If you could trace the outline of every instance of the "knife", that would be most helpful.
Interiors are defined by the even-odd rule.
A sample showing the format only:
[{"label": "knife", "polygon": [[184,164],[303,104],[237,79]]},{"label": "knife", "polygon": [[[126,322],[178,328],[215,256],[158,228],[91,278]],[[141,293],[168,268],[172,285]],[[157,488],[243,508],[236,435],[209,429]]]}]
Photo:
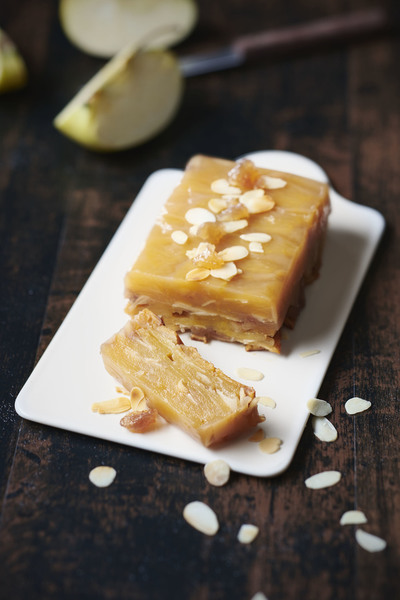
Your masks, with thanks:
[{"label": "knife", "polygon": [[237,67],[242,65],[250,60],[264,56],[273,57],[283,56],[294,52],[326,47],[333,44],[341,44],[362,39],[374,35],[390,31],[396,25],[396,19],[392,19],[387,11],[382,8],[373,9],[354,12],[348,14],[330,17],[310,22],[238,37],[227,46],[213,51],[186,56],[179,59],[180,68],[185,78]]}]

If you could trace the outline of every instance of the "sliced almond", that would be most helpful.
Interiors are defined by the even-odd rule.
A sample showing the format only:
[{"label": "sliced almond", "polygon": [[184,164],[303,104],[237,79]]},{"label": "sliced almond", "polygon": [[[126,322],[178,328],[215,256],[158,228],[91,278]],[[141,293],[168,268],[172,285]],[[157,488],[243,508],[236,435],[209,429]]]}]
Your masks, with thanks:
[{"label": "sliced almond", "polygon": [[287,185],[287,181],[281,178],[269,176],[267,175],[263,175],[258,179],[257,183],[263,187],[264,188],[270,190],[275,189],[279,189],[284,187]]},{"label": "sliced almond", "polygon": [[261,441],[258,445],[260,450],[265,453],[268,454],[272,454],[277,452],[280,448],[282,444],[283,443],[281,439],[276,437],[268,437]]},{"label": "sliced almond", "polygon": [[248,438],[248,441],[258,443],[262,441],[265,437],[265,434],[263,429],[259,428]]},{"label": "sliced almond", "polygon": [[338,435],[335,427],[326,417],[322,417],[314,416],[312,419],[312,424],[313,430],[315,435],[319,440],[327,442],[331,442],[336,440]]},{"label": "sliced almond", "polygon": [[180,245],[184,245],[188,239],[188,235],[184,232],[180,230],[176,230],[171,233],[171,237],[174,242]]},{"label": "sliced almond", "polygon": [[216,534],[219,528],[219,525],[217,517],[214,511],[206,504],[200,501],[193,501],[186,505],[183,511],[183,516],[187,523],[197,530],[207,535],[211,536]]},{"label": "sliced almond", "polygon": [[307,408],[312,415],[319,417],[324,417],[332,412],[332,406],[327,402],[321,399],[316,398],[312,398],[307,401]]},{"label": "sliced almond", "polygon": [[190,208],[186,213],[185,216],[186,221],[193,225],[200,225],[207,222],[215,222],[216,218],[214,214],[210,211],[204,208],[200,207]]},{"label": "sliced almond", "polygon": [[384,550],[387,546],[387,542],[381,538],[372,534],[368,533],[361,529],[357,529],[355,534],[356,540],[361,547],[366,550],[370,552],[379,552]]},{"label": "sliced almond", "polygon": [[198,281],[206,279],[210,274],[211,270],[204,268],[195,268],[186,273],[186,280],[191,281]]},{"label": "sliced almond", "polygon": [[217,254],[226,262],[240,260],[248,256],[249,252],[244,246],[236,245],[238,246],[231,246],[226,248]]},{"label": "sliced almond", "polygon": [[241,220],[221,222],[220,225],[221,228],[226,234],[233,233],[239,230],[243,229],[248,226],[248,222],[247,219],[239,219]]},{"label": "sliced almond", "polygon": [[208,206],[211,211],[216,214],[220,213],[222,211],[227,208],[228,204],[227,200],[222,198],[213,198],[208,201]]},{"label": "sliced almond", "polygon": [[92,411],[101,414],[118,414],[130,410],[131,406],[129,398],[125,396],[121,396],[116,398],[92,404]]},{"label": "sliced almond", "polygon": [[264,250],[262,244],[259,242],[250,242],[249,246],[249,250],[253,253],[264,253]]},{"label": "sliced almond", "polygon": [[98,466],[91,470],[89,474],[89,479],[95,486],[100,487],[108,487],[114,480],[116,476],[116,471],[113,467],[105,466]]},{"label": "sliced almond", "polygon": [[320,353],[321,351],[318,349],[312,349],[314,350],[305,351],[299,354],[301,358],[306,358]]},{"label": "sliced almond", "polygon": [[228,281],[238,273],[238,270],[236,266],[233,262],[226,262],[222,267],[215,269],[211,269],[210,272],[211,276],[215,278],[226,280]]},{"label": "sliced almond", "polygon": [[362,524],[367,523],[367,519],[363,511],[357,510],[350,510],[343,513],[343,514],[340,520],[340,525],[347,525]]},{"label": "sliced almond", "polygon": [[252,233],[242,234],[241,233],[240,238],[245,241],[252,242],[266,243],[270,241],[272,239],[270,235],[262,232],[256,233],[258,232],[254,232]]},{"label": "sliced almond", "polygon": [[272,398],[265,396],[257,396],[256,399],[258,403],[271,408],[276,408],[276,402]]},{"label": "sliced almond", "polygon": [[221,179],[214,180],[211,184],[211,190],[216,193],[223,195],[229,195],[233,194],[234,195],[241,194],[242,190],[235,186],[231,186],[226,179],[221,178]]},{"label": "sliced almond", "polygon": [[[265,195],[263,190],[256,190],[258,189],[246,192],[240,196],[240,202],[245,205],[248,210],[250,214],[257,214],[269,211],[274,207],[275,203],[273,199],[269,195]],[[257,192],[261,192],[260,194]]]},{"label": "sliced almond", "polygon": [[142,411],[147,409],[147,404],[145,398],[143,390],[139,387],[136,386],[132,388],[130,394],[130,398],[131,408],[135,411]]},{"label": "sliced almond", "polygon": [[210,484],[219,487],[224,485],[228,482],[230,475],[230,468],[227,462],[221,459],[217,459],[206,464],[204,468],[204,473],[207,480]]},{"label": "sliced almond", "polygon": [[359,413],[365,411],[371,407],[371,402],[358,397],[353,397],[348,400],[345,404],[345,408],[347,413],[351,415]]},{"label": "sliced almond", "polygon": [[243,524],[240,528],[237,537],[238,541],[243,544],[248,544],[254,541],[259,533],[259,529],[257,526],[250,524]]},{"label": "sliced almond", "polygon": [[306,487],[313,489],[321,489],[332,486],[336,484],[340,481],[341,477],[341,472],[333,470],[328,471],[320,472],[306,479],[305,482]]},{"label": "sliced almond", "polygon": [[252,368],[244,367],[240,367],[236,369],[236,371],[237,375],[241,378],[254,381],[259,381],[263,379],[264,378],[264,374],[258,370]]}]

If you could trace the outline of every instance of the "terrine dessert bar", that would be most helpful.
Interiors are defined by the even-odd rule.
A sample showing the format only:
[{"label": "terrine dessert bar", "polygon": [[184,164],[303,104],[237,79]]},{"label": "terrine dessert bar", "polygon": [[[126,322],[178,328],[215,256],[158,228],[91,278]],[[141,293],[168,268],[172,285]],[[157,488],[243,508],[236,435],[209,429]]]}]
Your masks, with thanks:
[{"label": "terrine dessert bar", "polygon": [[318,277],[330,205],[328,188],[326,184],[295,175],[257,167],[248,159],[234,162],[222,159],[198,155],[190,160],[180,182],[166,202],[148,237],[146,244],[125,279],[126,294],[129,300],[127,310],[132,316],[145,307],[162,316],[166,325],[179,332],[190,331],[193,339],[208,341],[212,339],[243,343],[247,350],[264,349],[280,353],[280,333],[283,325],[293,326],[299,311],[304,303],[304,286]]},{"label": "terrine dessert bar", "polygon": [[145,309],[130,319],[126,325],[108,341],[101,345],[101,354],[107,371],[129,392],[133,389],[142,391],[148,409],[156,411],[167,421],[181,428],[206,446],[216,445],[238,436],[256,425],[263,420],[258,412],[254,389],[231,379],[211,363],[203,359],[195,348],[184,345],[176,332],[164,326],[162,320],[149,310]]}]

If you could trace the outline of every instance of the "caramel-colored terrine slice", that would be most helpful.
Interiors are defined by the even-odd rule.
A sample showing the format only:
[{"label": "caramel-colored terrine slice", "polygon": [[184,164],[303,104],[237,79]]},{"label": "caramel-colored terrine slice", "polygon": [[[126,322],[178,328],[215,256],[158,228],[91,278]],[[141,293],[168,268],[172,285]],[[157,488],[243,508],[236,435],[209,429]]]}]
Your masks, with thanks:
[{"label": "caramel-colored terrine slice", "polygon": [[127,311],[133,315],[146,306],[163,317],[165,324],[179,332],[190,331],[193,339],[209,340],[214,339],[243,343],[248,350],[263,349],[280,352],[280,331],[283,324],[292,326],[304,301],[303,287],[318,276],[330,205],[328,188],[326,184],[298,176],[256,167],[250,160],[232,161],[198,155],[190,160],[179,184],[165,203],[164,209],[150,232],[145,246],[125,279],[126,294],[129,300]]},{"label": "caramel-colored terrine slice", "polygon": [[203,359],[195,348],[184,345],[176,332],[164,326],[162,320],[149,310],[145,309],[129,320],[125,326],[108,341],[101,345],[101,354],[107,371],[130,392],[134,387],[138,387],[143,391],[148,408],[156,410],[167,421],[178,426],[207,446],[218,444],[238,436],[256,425],[262,420],[258,412],[254,389],[241,384],[230,378],[211,363]]}]

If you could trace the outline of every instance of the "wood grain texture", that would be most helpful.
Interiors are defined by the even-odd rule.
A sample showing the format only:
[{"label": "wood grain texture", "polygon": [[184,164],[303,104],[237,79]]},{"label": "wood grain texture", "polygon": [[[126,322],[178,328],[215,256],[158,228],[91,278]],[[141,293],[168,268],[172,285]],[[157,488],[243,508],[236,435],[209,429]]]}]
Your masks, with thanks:
[{"label": "wood grain texture", "polygon": [[[399,42],[394,36],[273,61],[258,60],[240,69],[188,79],[181,110],[169,128],[144,146],[116,155],[97,155],[76,146],[55,131],[51,123],[55,115],[102,63],[81,53],[65,39],[57,19],[57,3],[51,0],[4,0],[0,5],[0,24],[14,38],[27,59],[31,79],[27,90],[0,98],[0,498],[0,597],[16,599],[195,600],[249,599],[260,590],[271,600],[376,600],[400,597],[400,533],[399,336],[399,215],[400,177]],[[269,480],[233,474],[227,486],[215,489],[206,482],[201,466],[20,420],[14,410],[15,397],[64,318],[144,182],[153,171],[166,167],[182,168],[191,155],[200,152],[232,159],[247,152],[273,148],[301,153],[320,163],[342,195],[383,212],[388,226],[342,336],[319,394],[333,405],[332,420],[340,435],[332,445],[317,441],[308,425],[292,463],[283,475]],[[200,21],[193,35],[176,49],[181,54],[214,47],[228,40],[269,27],[280,27],[374,5],[364,1],[318,3],[311,0],[266,1],[199,0]],[[369,520],[364,529],[388,540],[386,551],[370,555],[355,543],[353,526],[339,526],[342,512],[355,508],[364,510]],[[203,500],[216,510],[222,527],[211,539],[190,528],[182,518],[183,506],[192,500]],[[317,491],[307,490],[303,481],[313,473],[331,468],[342,471],[342,481],[333,488]],[[89,470],[102,463],[115,467],[118,476],[109,488],[98,489],[88,481]],[[369,412],[351,417],[344,410],[344,401],[355,394],[372,401]],[[261,533],[251,545],[240,545],[236,538],[241,523],[258,524]]]}]

